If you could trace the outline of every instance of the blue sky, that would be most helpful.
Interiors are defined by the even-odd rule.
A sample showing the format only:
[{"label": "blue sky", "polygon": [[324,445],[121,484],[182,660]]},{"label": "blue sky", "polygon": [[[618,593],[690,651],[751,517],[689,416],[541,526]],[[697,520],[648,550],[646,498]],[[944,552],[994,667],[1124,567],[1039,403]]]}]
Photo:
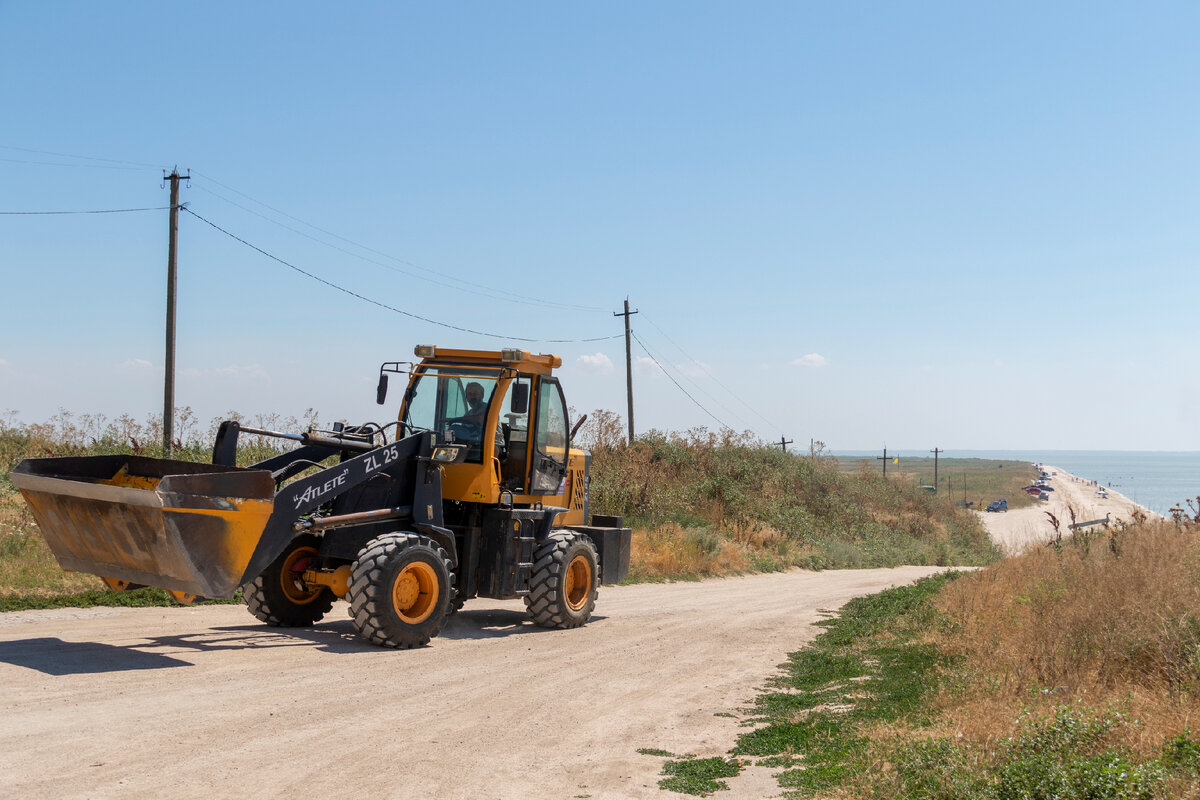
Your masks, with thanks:
[{"label": "blue sky", "polygon": [[[1197,293],[1200,58],[1195,4],[456,3],[32,4],[0,3],[0,212],[163,207],[162,166],[193,171],[181,198],[199,215],[305,271],[409,313],[507,337],[579,340],[621,333],[615,312],[629,295],[637,337],[703,408],[684,395],[634,343],[637,428],[730,427],[844,448],[1200,449],[1200,381],[1192,367],[1200,334],[1191,318]],[[372,392],[379,362],[409,358],[415,343],[492,348],[517,342],[445,330],[343,294],[270,260],[186,214],[181,216],[177,400],[207,420],[229,411],[299,413],[314,406],[325,420],[380,418]],[[38,422],[58,410],[142,417],[161,410],[167,212],[70,216],[0,216],[0,411]],[[567,400],[580,411],[624,409],[623,340],[523,345],[563,356]]]}]

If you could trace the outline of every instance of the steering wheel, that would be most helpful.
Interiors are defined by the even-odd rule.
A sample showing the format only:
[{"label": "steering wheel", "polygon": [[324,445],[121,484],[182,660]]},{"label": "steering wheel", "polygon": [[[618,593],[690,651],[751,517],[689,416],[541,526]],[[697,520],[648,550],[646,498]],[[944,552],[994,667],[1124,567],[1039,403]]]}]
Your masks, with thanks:
[{"label": "steering wheel", "polygon": [[453,432],[456,438],[477,442],[482,440],[482,424],[461,418],[448,424],[448,429]]}]

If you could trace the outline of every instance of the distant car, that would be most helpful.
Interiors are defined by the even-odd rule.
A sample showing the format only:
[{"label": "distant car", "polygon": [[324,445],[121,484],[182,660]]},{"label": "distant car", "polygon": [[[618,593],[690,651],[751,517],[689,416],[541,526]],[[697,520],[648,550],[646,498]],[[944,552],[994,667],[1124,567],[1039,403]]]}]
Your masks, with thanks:
[{"label": "distant car", "polygon": [[1037,495],[1037,499],[1042,500],[1049,500],[1049,496],[1046,492],[1042,492]]},{"label": "distant car", "polygon": [[1007,512],[1008,508],[1007,499],[1000,499],[989,504],[985,509],[989,512]]}]

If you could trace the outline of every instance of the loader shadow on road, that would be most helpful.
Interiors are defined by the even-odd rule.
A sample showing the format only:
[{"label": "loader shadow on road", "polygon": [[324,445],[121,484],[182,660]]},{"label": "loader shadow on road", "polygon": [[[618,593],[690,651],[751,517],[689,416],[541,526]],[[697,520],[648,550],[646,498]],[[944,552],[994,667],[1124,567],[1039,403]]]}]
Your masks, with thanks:
[{"label": "loader shadow on road", "polygon": [[189,662],[158,653],[145,652],[137,648],[90,642],[69,642],[56,638],[49,637],[0,642],[0,662],[35,670],[51,675],[60,676],[188,666],[193,665]]},{"label": "loader shadow on road", "polygon": [[333,653],[377,652],[378,648],[371,645],[357,636],[350,622],[346,620],[319,624],[311,628],[280,628],[263,625],[254,625],[215,627],[189,634],[150,637],[146,646],[206,652],[284,647],[305,647]]},{"label": "loader shadow on road", "polygon": [[[483,609],[473,610],[468,607],[458,612],[448,620],[439,637],[450,639],[485,639],[524,634],[546,634],[555,633],[554,629],[543,628],[533,624],[524,610],[496,609]],[[604,620],[604,616],[592,615],[589,625]]]}]

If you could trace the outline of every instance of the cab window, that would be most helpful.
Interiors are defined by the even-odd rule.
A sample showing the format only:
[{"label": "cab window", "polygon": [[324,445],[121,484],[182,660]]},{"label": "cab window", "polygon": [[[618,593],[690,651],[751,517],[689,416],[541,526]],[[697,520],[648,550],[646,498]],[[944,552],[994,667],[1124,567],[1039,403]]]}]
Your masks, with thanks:
[{"label": "cab window", "polygon": [[497,377],[474,374],[464,368],[442,367],[429,367],[419,372],[407,391],[402,421],[407,432],[428,431],[436,432],[440,441],[467,444],[467,461],[480,463],[482,458],[488,408],[497,385]]},{"label": "cab window", "polygon": [[569,431],[565,401],[557,379],[542,377],[538,386],[533,456],[531,467],[531,485],[530,490],[532,494],[557,494],[562,486],[566,470]]}]

